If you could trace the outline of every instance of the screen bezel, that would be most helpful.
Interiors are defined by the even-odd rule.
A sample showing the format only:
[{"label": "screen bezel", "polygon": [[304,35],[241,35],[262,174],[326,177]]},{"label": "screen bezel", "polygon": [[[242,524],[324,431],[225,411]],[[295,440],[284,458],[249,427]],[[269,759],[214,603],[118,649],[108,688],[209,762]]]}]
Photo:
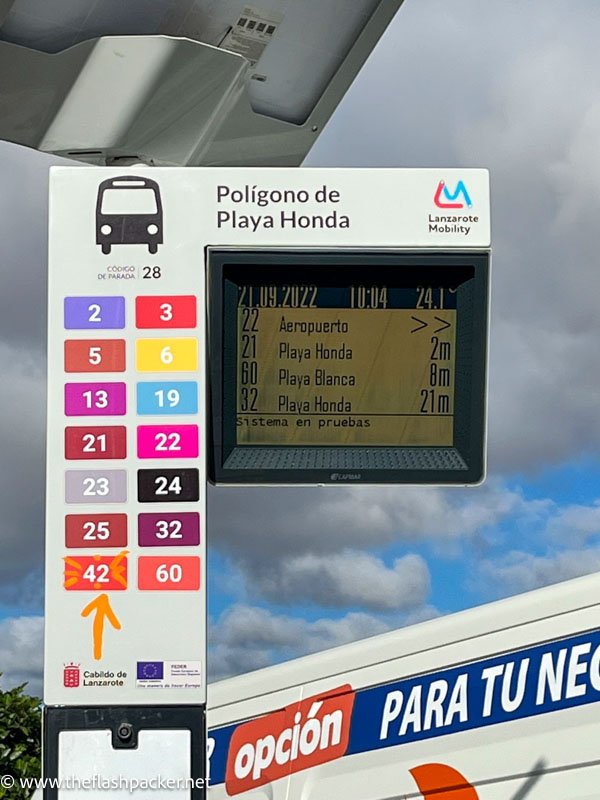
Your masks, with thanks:
[{"label": "screen bezel", "polygon": [[[212,415],[210,435],[209,478],[215,484],[296,485],[355,484],[473,485],[483,481],[485,470],[486,397],[489,300],[489,252],[423,251],[355,249],[315,250],[268,248],[250,250],[207,248],[209,361]],[[394,277],[391,285],[413,287],[421,284],[425,273],[451,286],[460,280],[462,289],[457,292],[457,351],[455,368],[454,443],[453,447],[410,447],[393,445],[238,445],[236,441],[237,305],[228,286],[232,276],[242,271],[247,282],[257,285],[276,282],[286,284],[309,280],[318,285],[343,285],[338,276],[363,275],[362,284],[377,285],[387,274]],[[378,452],[392,456],[403,466],[374,466]],[[306,465],[307,455],[317,456],[320,466]],[[419,466],[425,457],[426,462],[436,461],[443,466]]]}]

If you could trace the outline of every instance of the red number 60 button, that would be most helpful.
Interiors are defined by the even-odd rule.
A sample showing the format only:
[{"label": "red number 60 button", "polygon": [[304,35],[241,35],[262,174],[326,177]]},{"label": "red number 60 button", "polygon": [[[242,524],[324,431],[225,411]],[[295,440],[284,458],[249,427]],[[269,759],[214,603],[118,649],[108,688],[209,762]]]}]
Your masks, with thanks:
[{"label": "red number 60 button", "polygon": [[193,556],[141,556],[138,561],[138,586],[139,590],[162,591],[196,591],[200,589],[200,558]]}]

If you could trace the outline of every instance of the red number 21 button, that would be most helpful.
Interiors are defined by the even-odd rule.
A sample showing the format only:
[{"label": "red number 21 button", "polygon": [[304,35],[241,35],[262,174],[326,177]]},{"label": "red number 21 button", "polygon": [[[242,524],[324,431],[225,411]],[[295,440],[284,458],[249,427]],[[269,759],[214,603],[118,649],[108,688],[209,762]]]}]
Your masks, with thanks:
[{"label": "red number 21 button", "polygon": [[106,426],[82,427],[68,426],[65,430],[65,458],[71,460],[125,459],[127,454],[126,426]]},{"label": "red number 21 button", "polygon": [[182,328],[182,329],[195,328],[197,323],[196,296],[142,296],[136,298],[136,328],[143,329]]}]

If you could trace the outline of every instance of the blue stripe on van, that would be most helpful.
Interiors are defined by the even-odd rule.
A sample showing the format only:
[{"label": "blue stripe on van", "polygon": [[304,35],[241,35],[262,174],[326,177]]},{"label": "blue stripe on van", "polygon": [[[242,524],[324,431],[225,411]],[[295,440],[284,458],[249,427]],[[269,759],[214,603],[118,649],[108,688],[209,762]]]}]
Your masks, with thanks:
[{"label": "blue stripe on van", "polygon": [[[361,690],[356,693],[347,755],[360,753],[469,730],[598,702],[600,698],[600,629],[591,632],[443,670]],[[209,731],[215,742],[210,764],[212,785],[224,784],[229,746],[236,724]]]}]

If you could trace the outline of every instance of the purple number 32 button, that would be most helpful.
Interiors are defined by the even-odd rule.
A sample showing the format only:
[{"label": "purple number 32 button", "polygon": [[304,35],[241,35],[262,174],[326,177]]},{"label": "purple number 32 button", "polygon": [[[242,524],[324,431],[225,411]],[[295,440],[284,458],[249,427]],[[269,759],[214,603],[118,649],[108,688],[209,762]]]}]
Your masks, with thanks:
[{"label": "purple number 32 button", "polygon": [[140,547],[154,547],[189,546],[200,545],[200,523],[199,514],[194,512],[180,512],[178,513],[142,513],[138,515],[138,539]]},{"label": "purple number 32 button", "polygon": [[125,325],[125,297],[111,296],[90,296],[86,297],[64,297],[64,325],[66,329],[74,330],[91,329],[123,329]]}]

